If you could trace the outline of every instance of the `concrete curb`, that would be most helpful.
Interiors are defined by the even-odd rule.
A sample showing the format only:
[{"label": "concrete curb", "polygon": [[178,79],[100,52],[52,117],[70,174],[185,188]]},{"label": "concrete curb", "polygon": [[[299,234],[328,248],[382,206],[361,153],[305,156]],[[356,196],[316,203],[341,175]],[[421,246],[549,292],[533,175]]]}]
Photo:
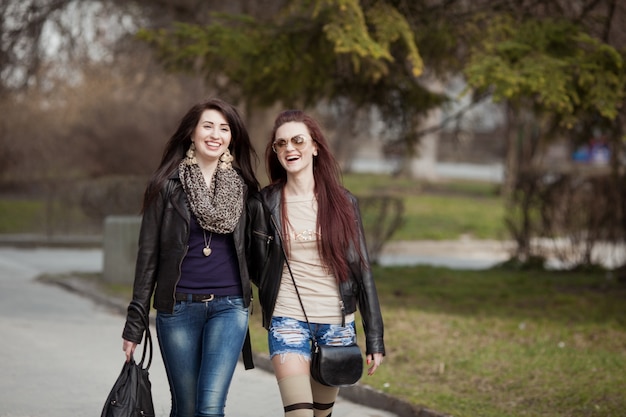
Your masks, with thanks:
[{"label": "concrete curb", "polygon": [[27,248],[35,248],[39,247],[54,248],[102,248],[103,237],[100,235],[56,235],[34,234],[0,234],[0,246],[6,247]]},{"label": "concrete curb", "polygon": [[[451,417],[451,416],[434,411],[425,407],[411,404],[374,389],[366,385],[359,383],[353,386],[340,389],[339,395],[350,401],[373,408],[388,411],[398,415],[398,417]],[[123,316],[127,313],[128,301],[104,294],[96,283],[68,274],[44,275],[37,279],[41,282],[56,285],[67,290],[89,298],[95,302],[108,308]],[[253,353],[254,361],[256,367],[273,374],[271,362],[267,356],[257,353]]]}]

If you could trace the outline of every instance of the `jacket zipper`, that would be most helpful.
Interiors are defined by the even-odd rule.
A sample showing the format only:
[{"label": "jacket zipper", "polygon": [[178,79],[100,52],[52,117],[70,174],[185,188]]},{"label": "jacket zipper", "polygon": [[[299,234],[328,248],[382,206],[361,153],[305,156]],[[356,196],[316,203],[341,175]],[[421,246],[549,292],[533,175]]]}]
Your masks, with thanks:
[{"label": "jacket zipper", "polygon": [[[345,327],[345,322],[346,316],[345,307],[343,299],[340,299],[340,303],[339,301],[340,306],[342,319],[342,323],[341,326],[344,327]],[[340,297],[342,297],[341,292],[341,288],[340,291]]]},{"label": "jacket zipper", "polygon": [[265,239],[266,240],[266,244],[269,245],[273,239],[273,236],[269,235],[267,235],[264,233],[254,230],[253,229],[253,233]]}]

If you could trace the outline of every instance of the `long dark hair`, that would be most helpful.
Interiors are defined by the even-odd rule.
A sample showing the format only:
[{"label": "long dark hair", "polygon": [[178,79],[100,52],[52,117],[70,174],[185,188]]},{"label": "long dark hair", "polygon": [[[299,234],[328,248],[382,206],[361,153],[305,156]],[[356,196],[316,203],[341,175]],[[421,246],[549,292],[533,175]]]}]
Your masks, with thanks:
[{"label": "long dark hair", "polygon": [[209,110],[219,111],[225,118],[229,125],[232,137],[229,149],[234,158],[234,165],[238,167],[242,177],[249,189],[258,190],[259,184],[256,178],[252,164],[253,160],[258,161],[258,157],[251,144],[248,132],[236,108],[223,100],[215,98],[193,105],[182,118],[176,130],[165,146],[160,164],[153,174],[145,191],[142,211],[146,209],[157,197],[165,181],[177,168],[184,156],[191,143],[191,137],[204,111]]},{"label": "long dark hair", "polygon": [[[275,120],[271,136],[265,152],[267,170],[272,185],[280,187],[283,194],[287,178],[287,174],[272,147],[278,128],[287,122],[300,122],[306,126],[312,138],[317,144],[318,155],[313,158],[313,171],[318,209],[316,222],[318,231],[321,237],[318,241],[318,250],[321,259],[328,271],[333,273],[338,281],[344,281],[348,279],[348,263],[345,255],[347,249],[351,246],[355,248],[362,262],[364,258],[360,250],[359,237],[359,228],[354,207],[341,183],[341,169],[330,151],[328,143],[317,121],[300,110],[287,110],[280,113]],[[283,198],[281,220],[283,225],[287,224],[286,212]]]}]

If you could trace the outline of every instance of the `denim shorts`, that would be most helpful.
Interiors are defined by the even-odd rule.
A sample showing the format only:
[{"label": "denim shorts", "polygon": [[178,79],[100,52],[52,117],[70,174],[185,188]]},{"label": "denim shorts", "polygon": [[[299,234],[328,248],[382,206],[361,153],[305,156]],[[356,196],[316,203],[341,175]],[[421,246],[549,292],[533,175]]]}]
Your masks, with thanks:
[{"label": "denim shorts", "polygon": [[[283,355],[288,353],[292,353],[301,355],[307,359],[310,359],[311,347],[311,340],[309,327],[306,321],[302,321],[287,317],[272,317],[268,334],[268,341],[270,356],[272,358],[276,355]],[[311,327],[315,337],[320,345],[350,345],[356,343],[356,333],[354,320],[344,326],[333,324],[327,324],[311,323]]]}]

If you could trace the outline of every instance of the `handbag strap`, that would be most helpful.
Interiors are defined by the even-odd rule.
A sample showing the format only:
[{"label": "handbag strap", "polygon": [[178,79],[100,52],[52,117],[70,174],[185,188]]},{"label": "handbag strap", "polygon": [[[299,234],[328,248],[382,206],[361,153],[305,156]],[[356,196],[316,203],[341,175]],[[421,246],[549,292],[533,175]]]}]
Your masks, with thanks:
[{"label": "handbag strap", "polygon": [[305,310],[294,276],[288,260],[283,239],[282,238],[282,234],[273,215],[270,213],[270,218],[273,225],[277,233],[285,262],[286,264],[291,278],[301,307],[310,332],[310,338],[317,347],[317,341],[312,330],[312,328]]},{"label": "handbag strap", "polygon": [[[142,319],[145,328],[143,348],[142,353],[141,360],[138,365],[147,371],[149,369],[152,361],[153,349],[153,344],[150,329],[150,325],[149,321],[148,314],[142,304],[135,300],[132,300],[129,306],[129,310],[133,310],[137,311],[140,315]],[[143,367],[146,357],[148,354],[148,360],[145,368]]]}]

